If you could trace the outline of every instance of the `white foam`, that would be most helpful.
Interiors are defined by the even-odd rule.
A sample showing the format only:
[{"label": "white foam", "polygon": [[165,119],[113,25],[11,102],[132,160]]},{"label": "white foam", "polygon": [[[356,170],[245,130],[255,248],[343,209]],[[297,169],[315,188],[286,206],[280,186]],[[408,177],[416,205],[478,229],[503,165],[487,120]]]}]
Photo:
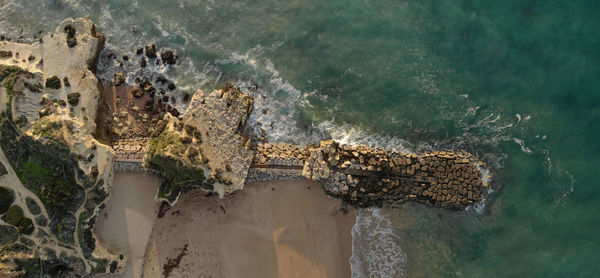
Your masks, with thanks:
[{"label": "white foam", "polygon": [[356,223],[352,230],[352,255],[350,259],[352,278],[380,277],[385,278],[405,277],[405,272],[403,268],[407,262],[407,255],[396,242],[398,237],[394,232],[390,220],[381,214],[381,210],[377,208],[357,209]]}]

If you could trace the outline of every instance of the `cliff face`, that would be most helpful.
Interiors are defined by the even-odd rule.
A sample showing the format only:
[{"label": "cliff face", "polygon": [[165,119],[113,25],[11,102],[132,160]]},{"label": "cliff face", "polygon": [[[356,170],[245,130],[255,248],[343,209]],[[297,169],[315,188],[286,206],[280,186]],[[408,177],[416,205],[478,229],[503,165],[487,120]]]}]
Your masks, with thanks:
[{"label": "cliff face", "polygon": [[53,33],[32,44],[0,42],[0,79],[3,85],[0,91],[0,163],[6,167],[6,174],[0,177],[0,188],[4,188],[12,196],[9,210],[0,217],[0,228],[9,231],[18,231],[16,236],[0,242],[2,249],[0,273],[8,275],[29,275],[36,278],[41,273],[62,277],[81,276],[93,272],[107,272],[112,260],[115,267],[125,264],[116,257],[100,251],[91,232],[95,217],[109,190],[112,177],[113,154],[110,148],[96,141],[92,135],[94,129],[99,97],[98,81],[93,72],[104,39],[88,18],[69,19],[62,22]]}]

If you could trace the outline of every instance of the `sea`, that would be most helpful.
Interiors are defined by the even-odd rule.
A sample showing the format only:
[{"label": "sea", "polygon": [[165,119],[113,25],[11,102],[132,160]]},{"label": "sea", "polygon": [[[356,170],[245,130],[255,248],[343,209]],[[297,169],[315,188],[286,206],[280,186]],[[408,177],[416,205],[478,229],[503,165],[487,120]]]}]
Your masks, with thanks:
[{"label": "sea", "polygon": [[329,137],[351,145],[359,143],[412,152],[441,149],[466,150],[485,162],[493,183],[485,203],[460,211],[449,211],[408,203],[398,208],[371,208],[358,210],[353,235],[352,277],[600,277],[600,1],[588,0],[559,1],[521,0],[288,0],[169,0],[0,0],[0,34],[30,42],[53,31],[63,18],[89,16],[108,40],[97,73],[102,78],[110,78],[119,65],[108,57],[134,56],[135,49],[154,42],[159,50],[173,49],[180,59],[176,68],[152,65],[142,70],[135,62],[125,64],[129,83],[142,74],[162,74],[176,81],[178,92],[191,94],[198,89],[210,91],[231,81],[256,98],[256,105],[249,124],[271,141],[310,144]]}]

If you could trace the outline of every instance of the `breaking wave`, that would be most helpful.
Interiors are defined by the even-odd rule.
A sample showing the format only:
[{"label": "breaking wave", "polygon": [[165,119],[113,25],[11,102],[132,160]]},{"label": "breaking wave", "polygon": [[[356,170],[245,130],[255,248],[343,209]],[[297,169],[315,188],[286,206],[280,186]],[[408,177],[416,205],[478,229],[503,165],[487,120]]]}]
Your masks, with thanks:
[{"label": "breaking wave", "polygon": [[394,232],[390,220],[381,214],[381,210],[377,208],[357,209],[356,223],[352,230],[352,255],[350,259],[352,278],[365,278],[370,277],[392,278],[405,277],[405,271],[403,268],[407,262],[407,255],[397,243],[397,236]]}]

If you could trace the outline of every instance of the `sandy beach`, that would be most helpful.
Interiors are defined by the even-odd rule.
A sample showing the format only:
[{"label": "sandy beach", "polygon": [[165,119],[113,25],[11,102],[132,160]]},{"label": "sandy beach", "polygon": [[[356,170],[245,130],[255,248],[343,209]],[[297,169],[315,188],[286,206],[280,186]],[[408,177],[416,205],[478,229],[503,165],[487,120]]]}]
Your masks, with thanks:
[{"label": "sandy beach", "polygon": [[157,215],[158,203],[154,199],[159,181],[157,177],[145,173],[127,172],[116,172],[112,191],[104,209],[100,212],[94,231],[99,240],[110,252],[123,255],[128,258],[124,273],[119,275],[105,274],[93,276],[97,278],[108,277],[136,278],[140,276],[140,269],[148,241]]},{"label": "sandy beach", "polygon": [[156,221],[144,260],[143,277],[278,277],[282,278],[303,277],[350,277],[349,257],[351,256],[351,230],[355,221],[354,210],[344,215],[339,209],[342,202],[327,197],[322,191],[319,183],[308,181],[271,181],[267,182],[247,184],[244,189],[222,199],[215,196],[208,196],[202,191],[189,192],[181,197],[177,204]]}]

